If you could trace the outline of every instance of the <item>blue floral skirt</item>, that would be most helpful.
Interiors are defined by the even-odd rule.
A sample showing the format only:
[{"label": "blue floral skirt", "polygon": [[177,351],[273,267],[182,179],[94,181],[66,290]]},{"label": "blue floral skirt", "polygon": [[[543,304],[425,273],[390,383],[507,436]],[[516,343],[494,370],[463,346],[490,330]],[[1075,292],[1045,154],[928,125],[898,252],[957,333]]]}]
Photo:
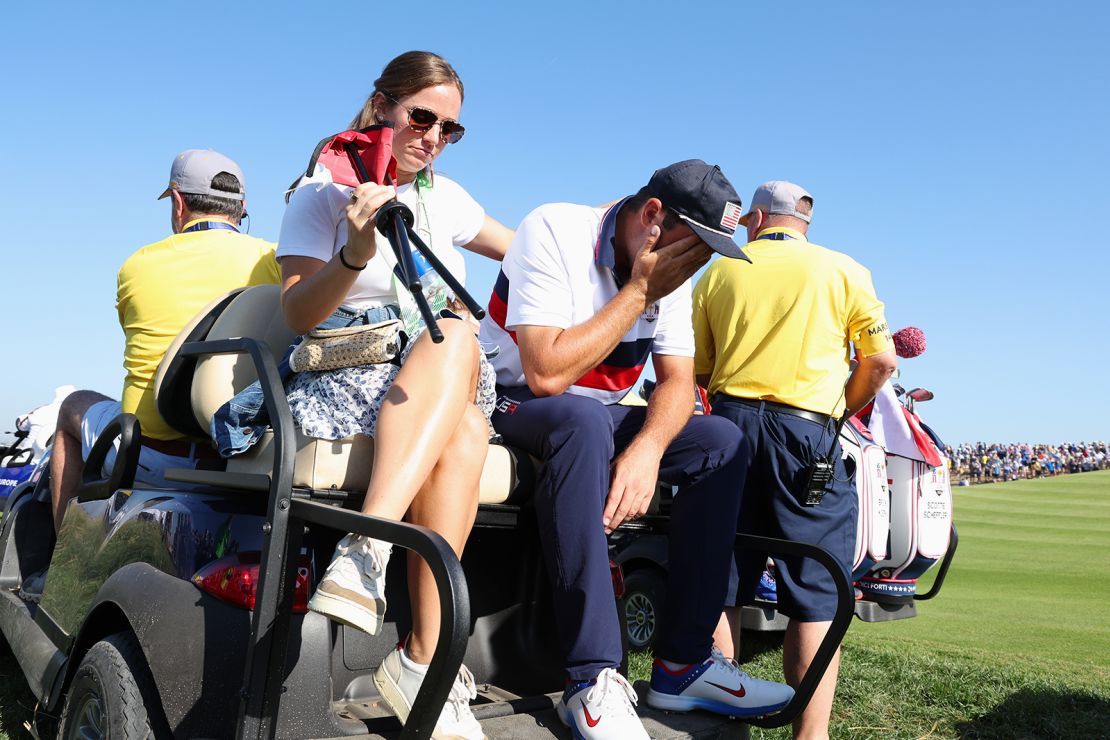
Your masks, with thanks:
[{"label": "blue floral skirt", "polygon": [[[400,368],[395,363],[384,363],[329,371],[303,372],[293,375],[285,384],[293,419],[306,436],[328,440],[342,439],[359,433],[374,437],[382,403]],[[489,420],[495,401],[495,371],[484,353],[480,352],[480,365],[475,402]],[[414,339],[407,343],[400,356],[401,364],[405,362],[415,343]]]}]

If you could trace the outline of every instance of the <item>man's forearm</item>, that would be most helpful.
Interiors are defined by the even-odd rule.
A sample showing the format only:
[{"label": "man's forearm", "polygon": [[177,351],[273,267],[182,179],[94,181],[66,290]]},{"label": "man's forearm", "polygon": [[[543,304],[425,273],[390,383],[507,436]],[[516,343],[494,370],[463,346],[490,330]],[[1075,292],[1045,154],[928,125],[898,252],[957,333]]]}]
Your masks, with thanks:
[{"label": "man's forearm", "polygon": [[643,427],[633,440],[632,444],[648,444],[660,457],[673,440],[682,430],[691,417],[694,408],[693,395],[693,388],[689,382],[675,378],[657,384],[649,400],[646,419]]},{"label": "man's forearm", "polygon": [[545,395],[556,395],[563,392],[580,378],[603,362],[619,343],[648,305],[644,293],[633,286],[627,284],[599,312],[584,323],[570,327],[558,333],[548,346],[533,347],[527,339],[521,343],[522,361],[528,381],[534,392],[538,391]]},{"label": "man's forearm", "polygon": [[871,401],[885,382],[890,378],[897,366],[895,356],[892,351],[869,357],[860,359],[847,381],[845,391],[846,413],[850,415],[857,412]]}]

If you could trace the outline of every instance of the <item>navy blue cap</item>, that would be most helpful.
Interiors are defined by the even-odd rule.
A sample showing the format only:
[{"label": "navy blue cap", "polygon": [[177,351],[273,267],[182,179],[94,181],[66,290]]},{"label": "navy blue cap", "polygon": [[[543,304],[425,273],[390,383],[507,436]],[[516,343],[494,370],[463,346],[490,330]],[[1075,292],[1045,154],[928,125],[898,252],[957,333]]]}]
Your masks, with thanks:
[{"label": "navy blue cap", "polygon": [[691,159],[656,170],[646,187],[650,195],[659,199],[664,206],[675,212],[711,249],[724,256],[751,261],[734,241],[733,236],[742,215],[742,200],[718,166],[708,164],[701,160]]}]

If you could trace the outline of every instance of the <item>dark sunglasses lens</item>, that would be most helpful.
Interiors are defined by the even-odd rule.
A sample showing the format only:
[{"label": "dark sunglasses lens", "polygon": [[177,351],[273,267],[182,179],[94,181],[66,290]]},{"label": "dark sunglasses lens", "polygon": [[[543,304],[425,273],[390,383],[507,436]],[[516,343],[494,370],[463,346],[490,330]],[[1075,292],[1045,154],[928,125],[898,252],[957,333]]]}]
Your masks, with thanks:
[{"label": "dark sunglasses lens", "polygon": [[424,108],[415,107],[410,110],[410,125],[414,128],[421,129],[425,131],[434,125],[438,119],[436,114],[432,111]]},{"label": "dark sunglasses lens", "polygon": [[463,136],[465,132],[465,128],[459,123],[452,121],[443,121],[441,128],[443,138],[452,144],[457,143]]}]

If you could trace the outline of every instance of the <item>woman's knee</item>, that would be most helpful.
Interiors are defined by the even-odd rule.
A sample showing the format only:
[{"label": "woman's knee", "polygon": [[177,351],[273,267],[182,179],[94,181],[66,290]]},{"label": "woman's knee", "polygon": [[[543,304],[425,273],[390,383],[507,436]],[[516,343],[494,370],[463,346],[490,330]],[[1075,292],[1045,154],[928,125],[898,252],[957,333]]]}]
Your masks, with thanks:
[{"label": "woman's knee", "polygon": [[489,437],[489,427],[487,419],[481,410],[475,404],[467,404],[463,414],[455,431],[448,443],[446,451],[456,455],[466,455],[468,460],[475,456],[480,455],[484,460]]},{"label": "woman's knee", "polygon": [[[463,321],[451,319],[438,321],[439,327],[443,335],[443,341],[434,345],[438,351],[447,355],[454,361],[469,359],[477,363],[479,347],[475,337],[474,327]],[[427,341],[431,342],[431,336],[426,332]]]}]

